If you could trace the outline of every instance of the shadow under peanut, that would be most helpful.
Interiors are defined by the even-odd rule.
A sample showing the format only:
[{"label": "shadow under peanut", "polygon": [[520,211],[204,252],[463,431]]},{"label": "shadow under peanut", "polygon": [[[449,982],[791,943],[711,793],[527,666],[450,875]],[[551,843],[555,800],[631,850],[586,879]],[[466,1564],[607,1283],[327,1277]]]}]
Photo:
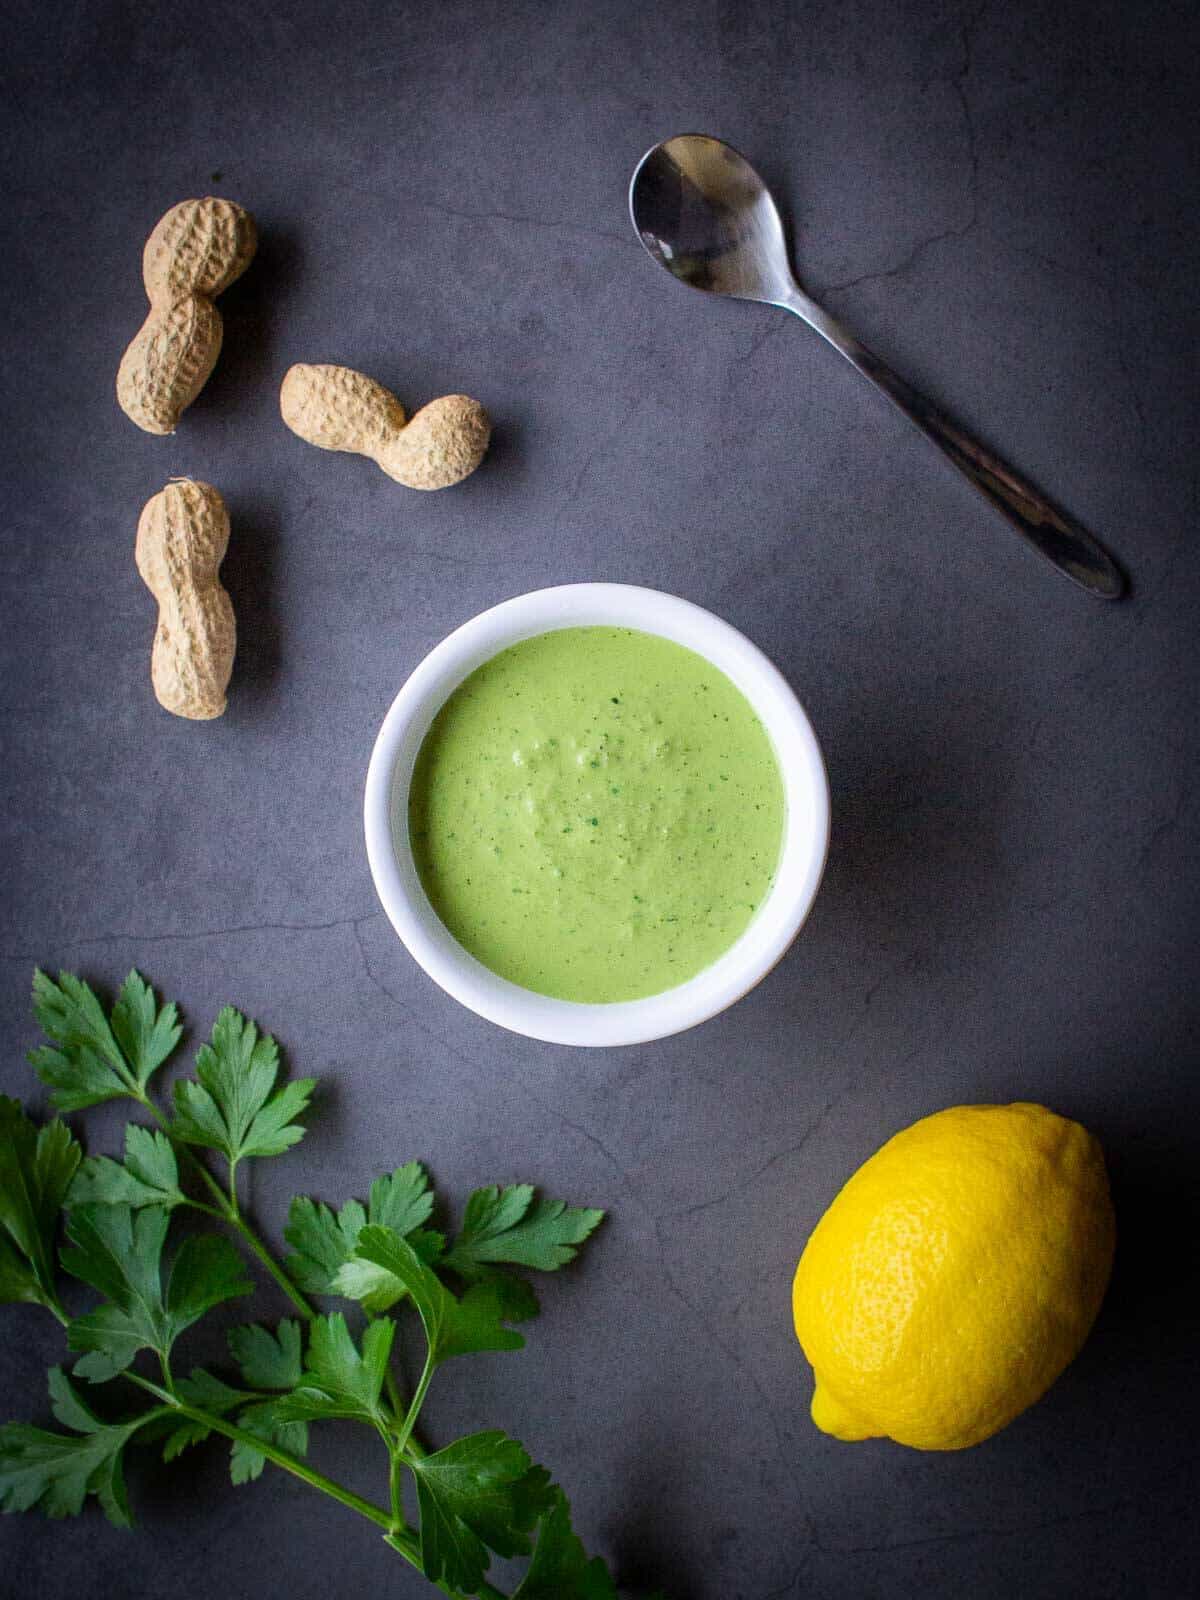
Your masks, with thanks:
[{"label": "shadow under peanut", "polygon": [[278,599],[278,566],[281,549],[281,524],[278,509],[265,500],[237,498],[228,506],[232,531],[228,551],[221,568],[221,580],[232,598],[237,624],[237,646],[226,715],[236,721],[274,701],[283,662],[283,642]]},{"label": "shadow under peanut", "polygon": [[248,419],[260,413],[265,405],[276,408],[280,376],[276,357],[277,333],[287,316],[302,274],[303,253],[296,233],[260,222],[259,244],[255,256],[241,277],[215,300],[223,321],[223,343],[216,367],[188,413],[193,417],[226,417],[243,411]]}]

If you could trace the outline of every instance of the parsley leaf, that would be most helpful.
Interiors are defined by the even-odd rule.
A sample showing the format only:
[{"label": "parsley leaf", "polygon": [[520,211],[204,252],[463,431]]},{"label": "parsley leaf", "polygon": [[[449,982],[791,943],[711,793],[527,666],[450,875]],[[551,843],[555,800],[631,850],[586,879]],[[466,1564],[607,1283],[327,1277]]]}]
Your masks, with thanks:
[{"label": "parsley leaf", "polygon": [[202,1234],[188,1238],[175,1255],[167,1285],[166,1306],[169,1339],[172,1343],[184,1330],[217,1304],[253,1292],[253,1285],[246,1276],[241,1258],[230,1240],[212,1234]]},{"label": "parsley leaf", "polygon": [[391,1172],[374,1180],[369,1193],[368,1218],[370,1223],[391,1228],[402,1237],[422,1227],[432,1212],[434,1200],[426,1170],[420,1162],[411,1161]]},{"label": "parsley leaf", "polygon": [[[244,1406],[236,1421],[242,1430],[279,1446],[295,1456],[302,1456],[307,1452],[308,1432],[305,1422],[282,1422],[273,1415],[274,1401],[246,1404],[254,1398],[244,1391],[232,1388],[202,1368],[195,1368],[188,1379],[176,1382],[176,1392],[183,1401],[216,1416],[224,1416]],[[163,1450],[163,1461],[172,1461],[185,1449],[210,1437],[212,1429],[202,1421],[189,1418],[176,1422],[168,1417],[168,1433]],[[234,1440],[231,1445],[230,1468],[231,1481],[237,1486],[261,1476],[266,1457],[246,1440]],[[269,1343],[275,1342],[265,1330],[253,1329]],[[297,1346],[296,1382],[299,1378],[299,1351]],[[287,1324],[294,1329],[299,1334],[298,1324]]]},{"label": "parsley leaf", "polygon": [[[257,1324],[231,1330],[228,1336],[229,1345],[246,1383],[258,1390],[293,1390],[302,1383],[302,1332],[298,1322],[288,1319],[280,1322],[274,1334]],[[274,1401],[248,1407],[238,1420],[242,1428],[275,1444],[294,1455],[302,1456],[307,1452],[308,1430],[305,1421],[283,1419],[277,1416]],[[266,1458],[243,1441],[235,1441],[232,1448],[231,1476],[235,1485],[256,1479],[261,1475]]]},{"label": "parsley leaf", "polygon": [[[247,1400],[245,1393],[230,1387],[202,1368],[194,1368],[188,1378],[176,1381],[176,1393],[184,1402],[218,1416],[223,1416],[236,1409]],[[179,1419],[167,1418],[167,1435],[163,1450],[163,1461],[168,1462],[176,1458],[184,1449],[207,1440],[212,1431],[204,1422],[189,1418]]]},{"label": "parsley leaf", "polygon": [[85,1205],[72,1210],[66,1228],[73,1247],[62,1251],[63,1268],[106,1295],[106,1302],[68,1325],[68,1347],[85,1352],[75,1371],[94,1382],[104,1382],[127,1368],[140,1348],[152,1348],[165,1360],[177,1336],[213,1306],[253,1290],[232,1243],[211,1234],[189,1238],[176,1253],[164,1297],[161,1282],[161,1256],[170,1216],[164,1207],[148,1206],[135,1213],[125,1205]]},{"label": "parsley leaf", "polygon": [[176,1004],[168,1003],[158,1010],[151,987],[134,968],[125,980],[111,1013],[111,1030],[126,1059],[132,1066],[137,1083],[144,1091],[152,1074],[165,1063],[178,1044],[182,1034]]},{"label": "parsley leaf", "polygon": [[512,1600],[617,1600],[617,1590],[603,1560],[598,1557],[589,1560],[579,1539],[571,1527],[569,1504],[561,1488],[554,1486],[550,1492],[550,1507],[540,1521],[532,1559],[523,1579],[513,1593]]},{"label": "parsley leaf", "polygon": [[69,1204],[120,1204],[136,1209],[148,1205],[158,1205],[169,1209],[188,1201],[181,1189],[175,1152],[165,1134],[129,1123],[125,1136],[125,1159],[123,1164],[106,1157],[88,1157],[83,1160],[69,1191]]},{"label": "parsley leaf", "polygon": [[[341,1268],[352,1258],[359,1233],[368,1222],[388,1227],[402,1236],[413,1234],[429,1219],[434,1200],[425,1168],[415,1160],[372,1182],[367,1209],[358,1200],[348,1200],[336,1215],[328,1206],[301,1196],[292,1200],[284,1236],[296,1253],[285,1261],[286,1270],[305,1292],[316,1294],[338,1293],[364,1302],[372,1313],[386,1310],[404,1290],[399,1289],[386,1299],[386,1291],[395,1286],[369,1281],[372,1269],[364,1267],[354,1290],[334,1282]],[[430,1233],[424,1250],[432,1251],[434,1238],[441,1248],[440,1236]]]},{"label": "parsley leaf", "polygon": [[[405,1283],[392,1272],[374,1262],[352,1255],[338,1270],[330,1286],[331,1290],[346,1298],[360,1302],[368,1313],[374,1315],[387,1311],[408,1292]],[[432,1265],[439,1257],[444,1247],[444,1237],[436,1231],[419,1229],[407,1236],[407,1242],[426,1265]]]},{"label": "parsley leaf", "polygon": [[361,1354],[340,1313],[314,1319],[310,1327],[307,1361],[298,1387],[271,1404],[271,1413],[278,1421],[299,1422],[337,1417],[352,1418],[384,1426],[385,1416],[380,1400],[396,1324],[386,1317],[370,1324],[363,1334]]},{"label": "parsley leaf", "polygon": [[441,1450],[412,1462],[421,1516],[420,1535],[422,1565],[427,1578],[468,1594],[477,1590],[490,1563],[489,1550],[506,1557],[530,1553],[530,1532],[549,1501],[549,1475],[541,1468],[532,1467],[524,1447],[498,1430],[465,1436]]},{"label": "parsley leaf", "polygon": [[236,1409],[249,1398],[245,1392],[226,1384],[204,1368],[195,1367],[188,1377],[176,1380],[175,1389],[180,1399],[191,1405],[221,1417]]},{"label": "parsley leaf", "polygon": [[506,1322],[521,1322],[532,1319],[539,1314],[540,1308],[537,1296],[527,1279],[514,1273],[495,1271],[479,1273],[471,1282],[471,1288],[486,1288],[493,1297],[499,1317]]},{"label": "parsley leaf", "polygon": [[275,1333],[259,1325],[248,1325],[231,1330],[227,1336],[230,1349],[246,1383],[255,1390],[289,1390],[301,1383],[302,1363],[302,1336],[299,1323],[289,1318],[279,1323]]},{"label": "parsley leaf", "polygon": [[[284,1421],[276,1415],[276,1402],[266,1402],[247,1408],[238,1419],[239,1427],[299,1458],[307,1454],[308,1428],[304,1421]],[[261,1476],[266,1460],[265,1456],[246,1442],[239,1440],[232,1443],[230,1466],[231,1481],[236,1485],[255,1480]]]},{"label": "parsley leaf", "polygon": [[502,1291],[492,1278],[473,1285],[460,1300],[449,1290],[411,1244],[387,1228],[369,1225],[359,1233],[357,1255],[394,1275],[412,1297],[426,1331],[430,1360],[435,1366],[458,1355],[481,1351],[521,1349],[525,1341],[521,1335],[501,1325],[512,1314]]},{"label": "parsley leaf", "polygon": [[200,1422],[188,1419],[170,1429],[163,1444],[162,1457],[165,1464],[175,1460],[185,1449],[205,1441],[211,1435],[211,1428]]},{"label": "parsley leaf", "polygon": [[299,1141],[306,1131],[293,1120],[308,1104],[316,1080],[310,1078],[294,1080],[272,1094],[279,1068],[278,1046],[270,1035],[259,1036],[256,1025],[231,1007],[225,1007],[215,1023],[211,1040],[196,1053],[196,1080],[177,1081],[174,1091],[176,1116],[170,1132],[182,1141],[220,1151],[232,1165],[246,1157],[279,1155]]},{"label": "parsley leaf", "polygon": [[[306,1454],[309,1437],[306,1423],[281,1421],[274,1416],[274,1401],[246,1404],[255,1397],[225,1384],[202,1368],[195,1368],[188,1379],[177,1382],[176,1391],[185,1402],[220,1417],[245,1406],[236,1420],[239,1428],[299,1456]],[[290,1388],[301,1380],[300,1325],[290,1321],[281,1324],[279,1340],[267,1330],[256,1326],[232,1330],[228,1338],[247,1382],[258,1388]],[[231,1444],[230,1477],[235,1486],[260,1477],[266,1458],[247,1441],[237,1439]],[[212,1430],[201,1422],[186,1418],[173,1430],[164,1447],[164,1460],[171,1460],[185,1448],[208,1438]]]},{"label": "parsley leaf", "polygon": [[43,1045],[28,1056],[39,1077],[53,1089],[51,1100],[59,1110],[75,1111],[118,1097],[144,1098],[149,1079],[173,1051],[182,1033],[174,1003],[157,1010],[152,990],[134,969],[122,987],[109,1019],[92,988],[74,975],[62,972],[57,983],[39,969],[33,979],[33,1008],[41,1027],[58,1048]]},{"label": "parsley leaf", "polygon": [[37,1130],[17,1101],[0,1096],[0,1302],[29,1301],[58,1309],[54,1269],[54,1247],[60,1211],[80,1160],[80,1148],[63,1122],[56,1119]]},{"label": "parsley leaf", "polygon": [[110,1522],[125,1528],[133,1524],[122,1474],[122,1455],[128,1441],[156,1412],[118,1424],[105,1424],[86,1406],[60,1368],[51,1368],[48,1379],[54,1416],[73,1433],[59,1434],[16,1422],[0,1427],[0,1506],[7,1511],[23,1511],[38,1505],[48,1517],[60,1518],[79,1514],[88,1493],[96,1494]]},{"label": "parsley leaf", "polygon": [[501,1189],[493,1185],[473,1191],[467,1203],[461,1232],[444,1257],[444,1264],[470,1279],[483,1265],[505,1262],[551,1272],[573,1260],[581,1243],[594,1231],[604,1215],[603,1210],[569,1207],[562,1201],[535,1198],[532,1185],[520,1184]]},{"label": "parsley leaf", "polygon": [[283,1236],[295,1252],[285,1259],[284,1266],[289,1275],[306,1294],[326,1294],[332,1292],[332,1282],[342,1264],[352,1253],[359,1233],[367,1220],[364,1207],[356,1200],[348,1200],[337,1215],[326,1204],[298,1195],[291,1202]]}]

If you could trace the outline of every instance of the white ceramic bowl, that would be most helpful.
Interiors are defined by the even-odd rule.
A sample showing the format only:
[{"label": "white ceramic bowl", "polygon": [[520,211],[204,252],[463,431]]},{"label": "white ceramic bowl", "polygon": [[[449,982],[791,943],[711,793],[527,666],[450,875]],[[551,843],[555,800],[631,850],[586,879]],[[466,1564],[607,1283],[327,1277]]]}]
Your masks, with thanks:
[{"label": "white ceramic bowl", "polygon": [[[713,1016],[742,996],[774,966],[794,939],[814,899],[824,867],[829,835],[829,792],[821,751],[803,708],[781,674],[754,645],[730,625],[690,602],[658,591],[619,584],[583,583],[530,592],[498,605],[460,626],[425,657],[397,695],[380,729],[369,765],[364,805],[367,851],[376,889],[390,921],[416,962],[449,994],[476,1013],[510,1030],[549,1042],[582,1046],[627,1046],[677,1033]],[[763,724],[777,756],[785,790],[786,816],[781,856],[772,886],[744,933],[717,961],[686,982],[652,997],[605,1004],[569,1002],[531,992],[490,971],[466,951],[442,924],[424,892],[412,856],[408,833],[408,793],[417,754],[435,715],[458,685],[479,666],[510,645],[550,630],[593,625],[628,627],[668,638],[706,657],[742,691]]]}]

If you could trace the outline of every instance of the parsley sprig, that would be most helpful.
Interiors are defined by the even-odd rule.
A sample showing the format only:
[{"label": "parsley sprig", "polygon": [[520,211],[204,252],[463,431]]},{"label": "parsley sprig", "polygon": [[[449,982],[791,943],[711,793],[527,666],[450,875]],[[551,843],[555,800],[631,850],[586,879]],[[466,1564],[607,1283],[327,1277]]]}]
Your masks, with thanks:
[{"label": "parsley sprig", "polygon": [[[242,1214],[237,1187],[237,1164],[248,1157],[279,1154],[301,1140],[305,1129],[293,1121],[306,1107],[316,1080],[300,1078],[275,1091],[280,1059],[275,1041],[229,1006],[220,1013],[209,1041],[196,1054],[196,1078],[175,1083],[173,1120],[163,1113],[149,1094],[150,1082],[178,1046],[183,1032],[174,1002],[158,1007],[151,987],[135,969],[127,976],[108,1017],[93,990],[73,974],[61,973],[57,983],[39,969],[33,976],[33,1009],[51,1044],[33,1050],[28,1057],[36,1073],[51,1089],[51,1103],[60,1111],[75,1111],[118,1098],[131,1098],[156,1123],[164,1138],[134,1124],[127,1132],[125,1167],[104,1158],[85,1160],[80,1180],[89,1198],[104,1203],[187,1205],[230,1226],[305,1318],[313,1315],[313,1308]],[[223,1158],[227,1180],[222,1186],[193,1148],[209,1148]],[[202,1201],[179,1188],[177,1155],[206,1196]]]},{"label": "parsley sprig", "polygon": [[[61,1118],[37,1129],[16,1101],[0,1097],[0,1300],[39,1303],[64,1324],[74,1378],[55,1366],[49,1375],[51,1409],[63,1433],[12,1422],[0,1428],[0,1505],[9,1512],[37,1507],[53,1518],[78,1514],[91,1494],[117,1526],[132,1524],[122,1465],[130,1443],[158,1443],[167,1462],[216,1435],[229,1441],[231,1481],[248,1483],[272,1463],[376,1524],[392,1547],[448,1596],[504,1600],[487,1578],[492,1556],[530,1558],[513,1600],[615,1600],[616,1588],[602,1560],[587,1557],[571,1526],[567,1497],[518,1441],[497,1430],[481,1430],[429,1452],[418,1438],[417,1423],[436,1372],[455,1358],[482,1351],[518,1351],[526,1340],[513,1326],[538,1314],[537,1298],[526,1271],[554,1271],[573,1259],[604,1213],[537,1196],[530,1185],[486,1186],[470,1195],[457,1231],[434,1225],[437,1201],[424,1166],[411,1161],[372,1182],[366,1204],[350,1198],[337,1211],[310,1196],[293,1199],[284,1232],[292,1253],[279,1262],[243,1212],[237,1179],[243,1162],[281,1155],[300,1141],[314,1079],[281,1079],[276,1041],[231,1007],[223,1010],[195,1059],[194,1076],[177,1080],[166,1111],[152,1096],[152,1083],[181,1043],[182,1027],[174,1003],[159,1005],[148,982],[132,971],[108,1011],[88,984],[65,972],[55,981],[40,971],[34,977],[34,1011],[49,1041],[29,1057],[58,1111],[75,1112],[118,1097],[133,1100],[149,1120],[126,1127],[123,1159],[87,1157]],[[265,1269],[298,1314],[271,1327],[250,1322],[227,1335],[236,1382],[196,1366],[185,1377],[175,1364],[177,1343],[210,1309],[253,1291],[237,1245]],[[305,1460],[310,1426],[336,1421],[363,1424],[377,1436],[387,1460],[388,1505],[375,1504],[318,1472]],[[404,1399],[390,1362],[400,1314],[414,1313],[424,1335],[425,1358],[412,1396]],[[78,1382],[129,1384],[151,1402],[113,1421],[99,1416],[83,1398]],[[60,1298],[54,1255],[61,1223],[67,1239],[58,1264],[101,1298],[74,1317]],[[167,1241],[175,1217],[188,1210],[219,1223],[233,1236],[194,1231],[174,1250]],[[338,1296],[348,1309],[317,1312],[313,1300]],[[408,1480],[417,1514],[410,1522],[403,1491]]]}]

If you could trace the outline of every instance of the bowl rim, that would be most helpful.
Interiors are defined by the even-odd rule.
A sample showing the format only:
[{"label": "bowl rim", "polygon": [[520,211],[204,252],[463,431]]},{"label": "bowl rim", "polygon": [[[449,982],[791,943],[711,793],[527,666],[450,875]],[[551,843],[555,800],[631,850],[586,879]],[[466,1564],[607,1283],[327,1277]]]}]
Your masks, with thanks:
[{"label": "bowl rim", "polygon": [[[830,797],[825,765],[815,733],[795,692],[764,653],[734,626],[681,596],[631,584],[584,582],[533,590],[501,602],[464,622],[430,650],[398,691],[379,729],[368,766],[363,807],[368,862],[378,897],[396,933],[423,971],[464,1007],[510,1031],[550,1043],[587,1047],[625,1046],[653,1041],[691,1028],[726,1009],[766,976],[787,950],[811,910],[827,860],[830,829]],[[747,698],[771,741],[785,790],[785,824],[779,862],[770,889],[744,932],[714,963],[678,986],[642,999],[603,1003],[567,1001],[535,993],[494,973],[466,951],[441,923],[422,887],[407,842],[407,798],[416,756],[435,715],[461,681],[500,651],[527,638],[558,629],[594,625],[631,628],[665,637],[694,651],[728,676]]]}]

